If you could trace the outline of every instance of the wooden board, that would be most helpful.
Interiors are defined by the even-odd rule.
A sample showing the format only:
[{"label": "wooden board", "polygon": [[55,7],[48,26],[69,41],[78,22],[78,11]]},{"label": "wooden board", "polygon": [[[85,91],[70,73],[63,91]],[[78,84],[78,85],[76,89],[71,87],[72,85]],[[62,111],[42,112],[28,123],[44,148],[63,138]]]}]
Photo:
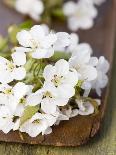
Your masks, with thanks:
[{"label": "wooden board", "polygon": [[[21,138],[19,133],[17,132],[11,132],[5,136],[1,131],[0,136],[0,140],[2,141],[13,142],[17,142],[35,144],[47,145],[64,146],[76,146],[82,144],[86,142],[92,137],[96,134],[99,129],[101,120],[103,116],[106,105],[106,102],[108,94],[108,88],[104,93],[102,101],[102,106],[100,107],[100,111],[98,115],[96,116],[78,116],[74,118],[73,117],[70,121],[66,121],[62,122],[59,126],[54,127],[53,132],[52,134],[45,136],[40,136],[36,138],[32,138],[28,137],[25,133],[23,136],[23,139]],[[113,52],[112,54],[113,48],[115,24],[115,15],[116,1],[111,0],[107,0],[107,2],[99,9],[99,13],[100,15],[96,20],[95,25],[92,29],[88,31],[79,31],[80,38],[82,42],[87,42],[91,44],[94,51],[95,55],[105,55],[112,64],[112,60]],[[4,33],[6,29],[3,27],[12,23],[17,23],[23,20],[22,16],[19,15],[15,12],[9,9],[8,10],[3,8],[1,3],[0,6],[0,32]],[[61,23],[58,27],[59,30],[62,30],[62,26]]]}]

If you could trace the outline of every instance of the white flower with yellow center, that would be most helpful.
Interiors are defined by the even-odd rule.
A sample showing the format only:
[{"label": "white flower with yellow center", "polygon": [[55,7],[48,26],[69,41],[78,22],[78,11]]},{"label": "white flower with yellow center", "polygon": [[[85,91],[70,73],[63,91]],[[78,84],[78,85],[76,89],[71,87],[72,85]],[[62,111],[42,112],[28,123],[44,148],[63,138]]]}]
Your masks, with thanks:
[{"label": "white flower with yellow center", "polygon": [[69,98],[73,96],[75,94],[75,90],[74,88],[75,86],[78,82],[78,75],[76,70],[74,69],[70,69],[69,64],[66,60],[62,59],[58,61],[57,61],[54,66],[50,65],[47,65],[44,70],[43,76],[44,76],[46,82],[51,83],[52,83],[53,87],[54,85],[56,89],[57,87],[57,91],[60,96],[65,98]]},{"label": "white flower with yellow center", "polygon": [[0,82],[3,83],[9,83],[13,81],[14,80],[21,80],[25,77],[26,73],[26,71],[24,67],[23,66],[26,62],[26,58],[24,53],[22,53],[16,52],[18,53],[13,53],[12,55],[12,59],[14,60],[10,61],[8,60],[3,57],[0,56]]},{"label": "white flower with yellow center", "polygon": [[56,34],[52,33],[46,34],[46,32],[45,32],[43,27],[39,25],[36,25],[32,27],[30,31],[23,30],[17,34],[17,39],[19,43],[22,47],[17,47],[15,48],[16,52],[30,52],[30,54],[31,54],[33,58],[41,59],[42,58],[47,58],[51,57],[54,53],[53,44],[56,42],[57,38]]},{"label": "white flower with yellow center", "polygon": [[69,99],[69,98],[64,97],[66,96],[60,96],[57,91],[56,87],[51,84],[53,83],[47,83],[45,82],[43,87],[36,92],[30,95],[27,99],[27,105],[33,106],[37,105],[41,105],[42,112],[43,110],[45,113],[52,114],[56,112],[57,108],[57,106],[63,106],[67,104]]},{"label": "white flower with yellow center", "polygon": [[45,134],[49,134],[53,131],[52,130],[50,127],[51,126],[56,122],[57,117],[47,114],[36,113],[32,118],[27,121],[20,127],[20,131],[23,132],[24,132],[28,133],[31,137],[35,137],[41,133],[44,135]]},{"label": "white flower with yellow center", "polygon": [[[8,133],[11,130],[15,128],[13,127],[18,128],[19,126],[19,117],[22,116],[23,113],[25,108],[26,100],[26,96],[28,96],[32,91],[32,86],[28,85],[23,84],[25,83],[19,82],[13,87],[9,86],[10,85],[4,84],[0,85],[0,131],[1,129],[4,133]],[[17,118],[15,123],[15,121],[14,121],[15,117]]]},{"label": "white flower with yellow center", "polygon": [[[77,42],[78,40],[78,35],[77,37],[73,37],[73,35],[70,35],[66,32],[56,32],[52,30],[52,34],[53,33],[56,35],[57,39],[53,45],[54,52],[55,51],[62,51],[67,47],[71,45],[69,44],[73,45],[71,44],[75,44],[75,40],[74,40],[75,38]],[[41,26],[46,36],[50,34],[50,30],[48,26],[45,24],[41,24]]]},{"label": "white flower with yellow center", "polygon": [[44,58],[48,58],[52,56],[53,56],[54,52],[56,46],[64,47],[70,44],[69,39],[70,39],[69,36],[71,36],[67,33],[63,32],[59,32],[55,34],[56,33],[50,32],[51,33],[46,32],[46,31],[43,25],[36,25],[32,27],[30,31],[23,30],[17,34],[17,39],[19,43],[22,47],[17,47],[15,48],[16,52],[22,52],[26,53],[27,52],[34,58],[39,59]]},{"label": "white flower with yellow center", "polygon": [[28,15],[33,19],[37,21],[39,21],[41,19],[40,15],[42,14],[44,10],[44,6],[42,1],[40,0],[16,0],[15,5],[16,10],[21,13],[25,15]]},{"label": "white flower with yellow center", "polygon": [[32,86],[28,85],[23,84],[25,83],[19,82],[14,86],[15,87],[10,86],[7,84],[1,84],[0,87],[0,98],[2,105],[4,105],[8,107],[11,112],[15,112],[18,105],[20,104],[24,105],[22,104],[25,104],[26,100],[25,97],[29,95],[30,93],[31,95],[32,90]]},{"label": "white flower with yellow center", "polygon": [[69,67],[68,61],[62,59],[58,61],[57,61],[55,65],[56,66],[48,65],[45,67],[43,75],[45,79],[45,82],[43,88],[39,90],[33,94],[28,97],[27,100],[27,104],[31,106],[35,106],[36,105],[41,104],[41,109],[46,113],[55,113],[57,108],[57,106],[62,106],[66,105],[71,97],[75,95],[75,86],[78,82],[78,75],[75,69],[71,70]]},{"label": "white flower with yellow center", "polygon": [[65,3],[63,7],[63,11],[64,13],[68,18],[68,25],[69,29],[73,31],[77,31],[79,28],[84,29],[88,29],[92,27],[94,23],[94,19],[97,15],[97,10],[92,3],[85,3],[87,2],[83,0],[83,1],[81,0],[80,1],[75,3],[76,2],[70,1]]},{"label": "white flower with yellow center", "polygon": [[94,66],[90,64],[91,56],[92,51],[90,46],[87,44],[81,44],[79,45],[78,45],[75,52],[73,52],[72,56],[69,60],[69,62],[70,66],[77,70],[78,73],[80,74],[79,79],[83,81],[84,82],[89,82],[96,79],[97,75],[97,71],[95,67]]}]

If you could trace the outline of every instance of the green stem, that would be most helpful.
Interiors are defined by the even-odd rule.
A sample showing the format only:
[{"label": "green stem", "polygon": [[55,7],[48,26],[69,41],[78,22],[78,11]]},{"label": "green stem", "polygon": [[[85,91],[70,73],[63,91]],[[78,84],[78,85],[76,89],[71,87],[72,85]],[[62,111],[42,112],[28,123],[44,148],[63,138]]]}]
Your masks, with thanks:
[{"label": "green stem", "polygon": [[59,60],[60,59],[61,59],[70,60],[68,59],[72,56],[70,55],[72,54],[64,52],[60,52],[56,51],[54,54],[49,60],[55,62]]}]

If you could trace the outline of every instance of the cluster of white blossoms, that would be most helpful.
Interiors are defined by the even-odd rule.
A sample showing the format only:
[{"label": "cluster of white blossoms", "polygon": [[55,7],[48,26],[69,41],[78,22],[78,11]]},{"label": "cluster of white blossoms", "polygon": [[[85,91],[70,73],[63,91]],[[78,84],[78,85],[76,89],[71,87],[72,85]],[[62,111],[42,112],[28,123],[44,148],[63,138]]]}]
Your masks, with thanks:
[{"label": "cluster of white blossoms", "polygon": [[63,11],[65,15],[66,17],[67,15],[68,24],[68,28],[73,31],[77,31],[79,29],[88,29],[92,27],[93,27],[94,23],[94,20],[95,18],[98,14],[97,7],[96,9],[95,5],[99,5],[103,3],[106,0],[80,0],[76,2],[72,1],[69,1],[65,3],[64,3],[63,7]]},{"label": "cluster of white blossoms", "polygon": [[[92,50],[89,44],[85,43],[79,44],[79,37],[75,34],[69,34],[65,32],[61,32],[55,33],[54,31],[50,31],[47,27],[41,25],[37,25],[28,30],[24,30],[20,31],[17,35],[17,39],[19,43],[20,47],[15,47],[15,52],[11,55],[11,59],[10,61],[2,57],[0,57],[0,112],[0,130],[7,134],[9,131],[14,130],[12,131],[18,130],[22,132],[28,133],[31,137],[35,137],[42,133],[42,135],[46,134],[50,134],[52,131],[52,126],[60,123],[61,120],[69,120],[69,118],[79,115],[89,115],[95,112],[94,104],[91,103],[94,102],[99,106],[101,101],[98,99],[90,99],[90,93],[91,89],[95,89],[98,95],[101,96],[101,89],[105,87],[108,81],[107,73],[109,68],[109,63],[102,55],[99,59],[92,56]],[[40,59],[44,60],[42,62],[46,64],[43,70],[42,75],[41,87],[34,91],[33,92],[34,86],[38,84],[36,81],[35,85],[26,84],[24,80],[27,74],[26,65],[28,61],[33,59],[38,62]],[[49,59],[55,55],[57,49],[63,49],[62,53],[70,53],[70,56],[68,60],[62,58],[55,62]],[[72,100],[75,107],[71,104]],[[39,77],[37,77],[39,81]]]},{"label": "cluster of white blossoms", "polygon": [[[100,6],[102,3],[106,1],[107,0],[77,0],[77,3],[71,0],[69,1],[64,3],[63,6],[64,7],[58,8],[63,12],[62,16],[64,16],[67,18],[68,24],[68,28],[72,31],[76,31],[79,29],[87,29],[91,28],[94,24],[94,20],[98,14],[98,10],[97,10],[96,6]],[[48,6],[52,6],[48,0],[48,2],[40,0],[15,0],[14,3],[15,3],[14,6],[17,11],[25,15],[27,15],[29,16],[36,21],[41,21],[41,20],[43,17],[44,12],[46,12],[47,8],[45,3],[48,3]],[[52,3],[55,4],[57,4],[57,2]]]}]

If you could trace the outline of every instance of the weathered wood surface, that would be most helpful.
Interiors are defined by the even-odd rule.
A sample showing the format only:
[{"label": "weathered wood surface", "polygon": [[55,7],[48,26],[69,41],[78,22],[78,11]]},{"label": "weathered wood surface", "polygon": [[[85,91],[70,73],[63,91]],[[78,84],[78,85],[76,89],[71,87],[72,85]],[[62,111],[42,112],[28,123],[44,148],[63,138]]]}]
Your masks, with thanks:
[{"label": "weathered wood surface", "polygon": [[[108,104],[106,114],[105,112],[104,123],[103,121],[101,130],[97,136],[91,140],[91,142],[85,146],[84,146],[77,148],[56,148],[50,147],[34,146],[18,144],[11,144],[1,143],[0,148],[0,155],[4,154],[2,155],[9,154],[7,155],[21,154],[34,155],[39,154],[37,155],[42,155],[46,154],[55,155],[61,154],[62,155],[72,155],[84,155],[92,155],[96,154],[107,155],[115,155],[116,153],[116,134],[115,136],[116,126],[115,122],[116,120],[116,114],[115,110],[116,106],[115,102],[116,100],[115,98],[116,94],[115,88],[116,90],[116,84],[115,80],[116,76],[116,67],[114,67],[113,72],[113,74],[111,82],[111,87],[110,91]],[[96,26],[92,29],[89,31],[90,36],[88,39],[87,34],[88,32],[83,32],[79,32],[81,36],[81,40],[87,41],[92,44],[93,49],[95,49],[98,54],[102,52],[103,51],[107,51],[107,58],[111,59],[112,47],[113,44],[111,43],[112,41],[113,34],[109,33],[109,29],[113,28],[113,24],[110,22],[106,22],[108,18],[112,18],[111,14],[109,14],[110,11],[111,13],[114,6],[113,2],[111,6],[110,0],[109,1],[106,6],[105,4],[104,7],[106,9],[110,9],[112,10],[108,10],[104,14],[102,10],[99,11],[105,16],[104,21],[104,25],[102,22],[99,26],[97,23],[101,20],[102,20],[102,17],[99,17],[96,21]],[[6,27],[3,26],[7,26],[10,22],[14,24],[15,20],[18,16],[18,14],[14,15],[14,12],[5,8],[4,7],[0,2],[0,33],[5,32],[6,28]],[[97,45],[96,43],[91,37],[91,36],[96,35],[93,37],[99,38],[97,42]],[[99,33],[97,32],[96,34],[95,29],[96,29],[100,30],[100,26],[102,29]],[[76,140],[78,137],[78,131],[76,134],[74,134]],[[19,19],[18,21],[19,23],[21,19],[22,20],[19,15]],[[67,139],[67,141],[70,145],[70,140]],[[115,61],[113,66],[116,66],[116,61]],[[62,133],[57,136],[62,137]],[[4,15],[4,11],[6,11],[7,9],[7,14],[5,13]],[[12,14],[15,17],[15,18],[12,18]],[[116,58],[116,53],[114,57]],[[83,119],[86,121],[86,118]],[[86,128],[87,127],[83,128],[86,129]],[[115,0],[113,1],[116,2]]]}]

